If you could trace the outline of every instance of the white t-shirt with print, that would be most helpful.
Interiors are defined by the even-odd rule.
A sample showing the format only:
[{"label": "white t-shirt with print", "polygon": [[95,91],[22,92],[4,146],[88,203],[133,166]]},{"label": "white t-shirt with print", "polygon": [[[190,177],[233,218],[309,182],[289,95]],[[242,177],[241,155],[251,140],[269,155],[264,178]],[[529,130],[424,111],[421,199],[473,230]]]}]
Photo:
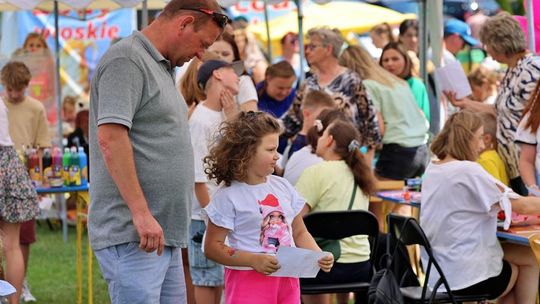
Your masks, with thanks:
[{"label": "white t-shirt with print", "polygon": [[[500,209],[498,203],[504,195],[496,185],[496,181],[476,162],[464,161],[451,161],[443,164],[430,163],[424,174],[420,214],[420,223],[431,244],[435,258],[442,268],[452,290],[462,289],[500,274],[502,267],[503,251],[496,236],[497,222],[497,213]],[[440,276],[434,269],[430,276],[429,285],[433,286]],[[422,257],[424,265],[427,265],[427,255],[423,252]]]},{"label": "white t-shirt with print", "polygon": [[[197,183],[206,183],[211,198],[217,187],[214,181],[209,181],[204,169],[204,158],[208,155],[209,149],[215,140],[216,134],[220,124],[224,119],[222,112],[215,111],[203,105],[205,103],[200,103],[195,108],[190,118],[189,123],[191,139],[194,155],[195,181]],[[192,213],[191,218],[197,220],[201,220],[201,208],[194,192],[193,194],[192,207]]]},{"label": "white t-shirt with print", "polygon": [[285,168],[283,177],[289,181],[294,186],[305,169],[319,163],[323,162],[323,159],[319,157],[315,154],[311,152],[312,147],[308,145],[293,153],[287,162]]},{"label": "white t-shirt with print", "polygon": [[529,119],[530,113],[526,113],[525,115],[519,124],[515,136],[515,141],[525,143],[525,144],[536,145],[535,171],[536,175],[536,181],[537,185],[540,185],[540,150],[538,147],[538,142],[540,142],[540,130],[537,130],[536,134],[532,133],[530,128],[525,128],[526,123]]},{"label": "white t-shirt with print", "polygon": [[6,105],[4,103],[3,99],[0,98],[0,146],[13,146],[13,143],[10,136],[9,131],[9,124]]},{"label": "white t-shirt with print", "polygon": [[236,100],[238,105],[242,105],[247,102],[253,100],[258,101],[258,97],[256,89],[254,84],[250,77],[246,75],[243,75],[239,77],[239,92],[237,96],[236,95]]},{"label": "white t-shirt with print", "polygon": [[214,224],[229,230],[227,237],[229,245],[235,249],[255,253],[263,253],[274,254],[279,246],[286,246],[295,247],[291,225],[294,219],[304,207],[305,201],[288,181],[278,176],[269,175],[265,183],[253,185],[235,181],[229,186],[221,186],[215,193],[205,211],[210,221]]}]

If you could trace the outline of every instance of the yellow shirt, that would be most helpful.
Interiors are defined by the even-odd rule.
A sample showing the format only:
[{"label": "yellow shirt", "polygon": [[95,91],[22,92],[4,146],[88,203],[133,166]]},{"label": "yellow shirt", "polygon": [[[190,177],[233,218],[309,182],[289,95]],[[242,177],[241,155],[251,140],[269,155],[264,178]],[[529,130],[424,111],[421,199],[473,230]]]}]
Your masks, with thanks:
[{"label": "yellow shirt", "polygon": [[501,158],[495,150],[487,150],[481,153],[477,162],[491,175],[503,183],[508,186],[509,184],[509,179],[508,175],[506,171],[505,165]]},{"label": "yellow shirt", "polygon": [[[319,164],[311,166],[304,170],[296,185],[297,191],[306,199],[306,203],[311,207],[311,212],[320,211],[330,211],[347,210],[352,195],[354,180],[352,172],[345,161],[325,161]],[[368,260],[370,252],[369,242],[366,236],[354,236],[340,241],[341,251],[341,255],[337,262],[342,263],[353,263],[362,262]],[[360,188],[357,188],[354,202],[352,206],[351,210],[368,210],[369,198],[362,192]]]},{"label": "yellow shirt", "polygon": [[41,102],[31,97],[27,96],[22,102],[15,104],[8,101],[4,100],[8,113],[9,129],[9,133],[14,145],[15,149],[20,150],[23,145],[36,147],[38,146],[42,148],[51,146],[51,141],[44,107]]}]

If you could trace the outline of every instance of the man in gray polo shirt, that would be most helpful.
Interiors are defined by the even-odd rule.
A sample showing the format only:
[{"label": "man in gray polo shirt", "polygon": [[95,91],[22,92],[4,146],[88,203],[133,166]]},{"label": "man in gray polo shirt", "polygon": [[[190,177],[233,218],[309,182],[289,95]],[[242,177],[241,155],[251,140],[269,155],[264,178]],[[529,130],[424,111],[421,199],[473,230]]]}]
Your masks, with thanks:
[{"label": "man in gray polo shirt", "polygon": [[91,87],[90,132],[91,187],[90,192],[89,230],[90,240],[104,276],[109,285],[109,292],[112,303],[185,303],[185,284],[179,247],[186,247],[191,194],[194,181],[193,153],[190,139],[186,105],[175,86],[173,69],[194,57],[201,57],[205,49],[217,39],[228,20],[215,0],[172,0],[152,24],[140,32],[136,32],[112,46],[102,58],[95,72]]}]

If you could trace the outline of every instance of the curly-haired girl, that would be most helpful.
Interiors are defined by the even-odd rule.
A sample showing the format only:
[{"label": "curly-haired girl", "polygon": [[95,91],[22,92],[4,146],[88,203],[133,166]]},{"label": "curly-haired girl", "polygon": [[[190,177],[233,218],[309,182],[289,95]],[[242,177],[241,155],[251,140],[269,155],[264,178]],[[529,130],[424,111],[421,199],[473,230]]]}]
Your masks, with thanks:
[{"label": "curly-haired girl", "polygon": [[[226,266],[225,275],[225,285],[226,303],[300,303],[299,280],[295,278],[268,276],[280,268],[274,255],[280,246],[299,247],[321,251],[307,230],[299,213],[306,202],[285,179],[272,175],[278,158],[277,150],[279,134],[281,129],[277,120],[263,112],[241,112],[236,118],[223,123],[218,136],[220,141],[214,145],[205,161],[209,178],[224,184],[214,195],[205,210],[209,218],[205,243],[205,253],[208,258]],[[319,260],[319,265],[323,271],[329,272],[333,264],[332,254]],[[265,225],[266,220],[273,226]],[[229,245],[224,243],[227,236]]]}]

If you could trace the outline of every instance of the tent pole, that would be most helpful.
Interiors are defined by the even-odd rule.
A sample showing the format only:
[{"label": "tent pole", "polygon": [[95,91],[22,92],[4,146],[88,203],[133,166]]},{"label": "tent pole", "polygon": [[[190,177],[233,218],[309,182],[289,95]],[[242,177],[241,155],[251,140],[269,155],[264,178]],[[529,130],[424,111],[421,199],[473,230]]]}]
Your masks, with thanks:
[{"label": "tent pole", "polygon": [[295,0],[296,6],[297,4],[298,16],[298,34],[299,52],[300,58],[299,62],[300,68],[299,67],[300,73],[298,81],[299,84],[303,82],[305,74],[303,69],[305,57],[304,43],[303,26],[303,15],[302,0]]},{"label": "tent pole", "polygon": [[63,140],[62,115],[62,100],[61,95],[60,72],[60,48],[59,35],[60,37],[58,1],[59,0],[54,0],[54,14],[55,36],[55,54],[54,52],[55,60],[55,86],[57,109],[57,132],[58,140],[57,144],[60,149],[63,150],[63,145],[62,138]]},{"label": "tent pole", "polygon": [[270,60],[271,63],[273,58],[272,53],[272,44],[270,35],[269,20],[268,11],[268,7],[267,0],[264,0],[264,15],[266,27],[267,39],[267,48],[268,56]]},{"label": "tent pole", "polygon": [[526,4],[527,4],[526,13],[527,22],[528,38],[529,50],[534,53],[536,53],[535,46],[535,34],[534,25],[535,21],[534,19],[533,4],[534,0],[528,0]]},{"label": "tent pole", "polygon": [[147,0],[143,0],[142,3],[142,14],[141,29],[143,29],[148,26],[148,21],[149,23],[148,16],[148,7]]}]

